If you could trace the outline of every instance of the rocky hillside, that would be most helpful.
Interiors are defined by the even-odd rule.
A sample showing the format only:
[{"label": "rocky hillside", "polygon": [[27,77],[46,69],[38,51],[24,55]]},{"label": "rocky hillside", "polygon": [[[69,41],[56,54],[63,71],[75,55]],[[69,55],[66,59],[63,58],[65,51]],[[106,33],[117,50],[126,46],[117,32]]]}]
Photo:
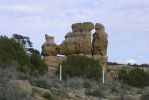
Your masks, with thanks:
[{"label": "rocky hillside", "polygon": [[[37,82],[36,86],[30,85],[29,85],[28,81],[17,81],[19,84],[21,89],[24,85],[24,91],[28,91],[28,92],[31,96],[32,100],[148,100],[149,98],[149,88],[146,88],[148,87],[142,89],[130,87],[121,83],[117,81],[106,81],[105,85],[98,81],[94,81],[86,79],[78,78],[72,78],[66,81],[59,82],[58,77],[54,76],[56,77],[50,77],[52,78],[45,81],[44,79],[43,79]],[[22,83],[24,84],[21,84]]]}]

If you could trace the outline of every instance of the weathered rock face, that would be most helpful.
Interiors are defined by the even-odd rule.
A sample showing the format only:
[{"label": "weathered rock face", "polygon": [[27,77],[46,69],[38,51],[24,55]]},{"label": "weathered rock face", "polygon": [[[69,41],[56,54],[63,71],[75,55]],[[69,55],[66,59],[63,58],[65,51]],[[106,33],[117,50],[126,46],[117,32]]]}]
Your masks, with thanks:
[{"label": "weathered rock face", "polygon": [[93,46],[93,54],[95,59],[99,59],[99,60],[101,64],[105,70],[106,72],[107,68],[107,52],[108,40],[108,36],[106,32],[105,33],[105,29],[103,25],[99,23],[96,23],[95,28],[96,31],[93,35],[92,48]]},{"label": "weathered rock face", "polygon": [[59,62],[59,60],[57,56],[58,52],[57,48],[58,48],[54,41],[54,37],[50,36],[49,37],[46,33],[45,37],[46,41],[43,45],[42,48],[43,61],[48,65],[48,69],[50,73],[48,74],[54,74],[57,69]]},{"label": "weathered rock face", "polygon": [[48,66],[48,72],[51,72],[49,74],[51,75],[55,73],[58,67],[59,63],[59,58],[56,56],[45,56],[44,55],[43,60]]},{"label": "weathered rock face", "polygon": [[45,56],[56,56],[58,52],[57,50],[57,46],[54,41],[54,37],[50,36],[49,37],[46,33],[45,37],[46,41],[43,45],[42,48],[42,55]]},{"label": "weathered rock face", "polygon": [[60,46],[60,50],[59,48],[60,52],[58,53],[66,55],[75,54],[91,54],[89,55],[93,54],[91,52],[92,45],[91,47],[91,31],[94,27],[94,25],[90,22],[87,22],[83,23],[78,23],[72,24],[72,32],[67,33],[65,37],[65,39],[61,45]]},{"label": "weathered rock face", "polygon": [[89,32],[94,28],[94,24],[90,22],[86,22],[82,23],[78,23],[72,24],[72,31],[75,32],[81,32],[86,31],[84,32]]},{"label": "weathered rock face", "polygon": [[105,30],[104,26],[98,23],[95,25],[96,32],[93,34],[93,43],[92,41],[93,49],[93,54],[95,55],[99,55],[103,56],[107,55],[107,51],[108,41],[107,37],[108,37],[107,33],[103,30]]},{"label": "weathered rock face", "polygon": [[72,27],[72,32],[67,33],[65,37],[65,39],[60,46],[57,46],[54,42],[54,37],[46,35],[45,36],[46,42],[43,44],[42,49],[42,55],[44,56],[43,59],[49,67],[49,71],[54,73],[57,68],[59,60],[57,56],[56,55],[58,54],[65,55],[67,55],[65,56],[74,54],[81,55],[85,55],[88,57],[95,57],[93,58],[99,60],[102,67],[103,67],[106,73],[107,67],[107,50],[108,42],[107,38],[108,36],[106,32],[105,33],[105,28],[102,24],[98,23],[96,23],[95,28],[96,32],[93,35],[93,41],[91,41],[92,39],[91,34],[91,30],[94,29],[94,24],[90,22],[86,22],[82,23],[78,23],[72,24],[71,29]]}]

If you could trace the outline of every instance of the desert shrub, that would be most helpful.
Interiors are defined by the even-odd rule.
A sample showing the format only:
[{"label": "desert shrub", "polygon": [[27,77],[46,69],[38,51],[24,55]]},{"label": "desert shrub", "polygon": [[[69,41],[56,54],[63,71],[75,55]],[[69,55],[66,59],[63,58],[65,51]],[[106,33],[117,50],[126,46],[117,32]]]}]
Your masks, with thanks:
[{"label": "desert shrub", "polygon": [[37,76],[39,75],[37,74],[44,75],[48,70],[48,66],[40,59],[42,59],[40,55],[41,54],[32,53],[30,57],[31,69],[30,67],[31,73],[32,75]]},{"label": "desert shrub", "polygon": [[89,58],[85,56],[78,56],[74,55],[72,56],[68,56],[67,60],[63,61],[62,64],[62,70],[63,78],[66,79],[70,77],[78,76],[79,77],[94,79],[99,79],[99,78],[101,75],[101,65],[100,67],[99,62],[91,58]]},{"label": "desert shrub", "polygon": [[138,68],[136,68],[128,72],[124,71],[126,70],[121,70],[119,73],[119,79],[126,84],[130,85],[131,86],[138,87],[142,87],[140,88],[147,86],[149,86],[149,74],[143,70]]},{"label": "desert shrub", "polygon": [[90,81],[88,81],[90,80],[86,81],[83,83],[83,87],[89,89],[92,87]]},{"label": "desert shrub", "polygon": [[21,90],[20,88],[16,87],[16,84],[11,83],[10,80],[14,80],[18,79],[17,76],[17,72],[15,68],[16,67],[8,67],[10,68],[6,67],[8,68],[3,69],[5,68],[0,68],[0,100],[30,100],[30,94],[27,92]]},{"label": "desert shrub", "polygon": [[87,95],[96,96],[94,97],[104,98],[104,92],[108,89],[104,87],[106,86],[100,85],[102,86],[98,86],[97,88],[88,89],[86,92]]},{"label": "desert shrub", "polygon": [[73,77],[74,78],[70,78],[70,79],[66,81],[66,87],[77,88],[83,88],[84,79],[83,78]]},{"label": "desert shrub", "polygon": [[149,100],[149,93],[144,93],[142,96],[142,100]]},{"label": "desert shrub", "polygon": [[47,81],[45,80],[37,80],[35,85],[38,87],[44,88],[48,88],[49,87]]},{"label": "desert shrub", "polygon": [[45,93],[41,96],[48,100],[55,100],[53,96],[52,95],[48,93]]}]

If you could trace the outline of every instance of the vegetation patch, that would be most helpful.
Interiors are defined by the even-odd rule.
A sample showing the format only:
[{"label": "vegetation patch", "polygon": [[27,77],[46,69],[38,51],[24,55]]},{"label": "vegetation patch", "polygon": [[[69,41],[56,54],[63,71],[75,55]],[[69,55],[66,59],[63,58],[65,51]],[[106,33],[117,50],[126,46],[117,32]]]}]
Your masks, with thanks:
[{"label": "vegetation patch", "polygon": [[127,84],[131,86],[138,87],[142,88],[146,86],[149,86],[149,73],[145,72],[144,70],[137,68],[134,69],[128,72],[125,70],[121,70],[119,73],[119,79],[126,84]]},{"label": "vegetation patch", "polygon": [[[102,69],[99,63],[100,62],[93,59],[94,58],[89,58],[85,56],[81,56],[73,55],[72,56],[68,56],[67,60],[66,60],[62,62],[62,71],[63,77],[64,79],[68,79],[70,77],[74,77],[74,76],[86,78],[93,79],[99,79],[101,76],[101,69]],[[59,74],[59,70],[58,69],[57,74]]]}]

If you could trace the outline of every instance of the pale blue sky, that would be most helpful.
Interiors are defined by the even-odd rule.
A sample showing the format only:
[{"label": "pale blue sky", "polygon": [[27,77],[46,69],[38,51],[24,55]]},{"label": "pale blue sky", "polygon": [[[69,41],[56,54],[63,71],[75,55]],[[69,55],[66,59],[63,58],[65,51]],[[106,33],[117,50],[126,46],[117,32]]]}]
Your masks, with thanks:
[{"label": "pale blue sky", "polygon": [[108,33],[109,37],[109,44],[108,51],[109,61],[124,62],[148,63],[149,63],[149,0],[0,0],[0,34],[10,36],[14,33],[20,33],[18,34],[29,36],[33,42],[36,49],[41,50],[41,46],[45,40],[44,39],[44,34],[46,33],[50,35],[55,36],[55,41],[58,45],[63,41],[64,37],[67,32],[71,31],[71,24],[77,22],[92,21],[90,22],[96,23],[96,22],[104,24],[106,28],[106,32]]}]

